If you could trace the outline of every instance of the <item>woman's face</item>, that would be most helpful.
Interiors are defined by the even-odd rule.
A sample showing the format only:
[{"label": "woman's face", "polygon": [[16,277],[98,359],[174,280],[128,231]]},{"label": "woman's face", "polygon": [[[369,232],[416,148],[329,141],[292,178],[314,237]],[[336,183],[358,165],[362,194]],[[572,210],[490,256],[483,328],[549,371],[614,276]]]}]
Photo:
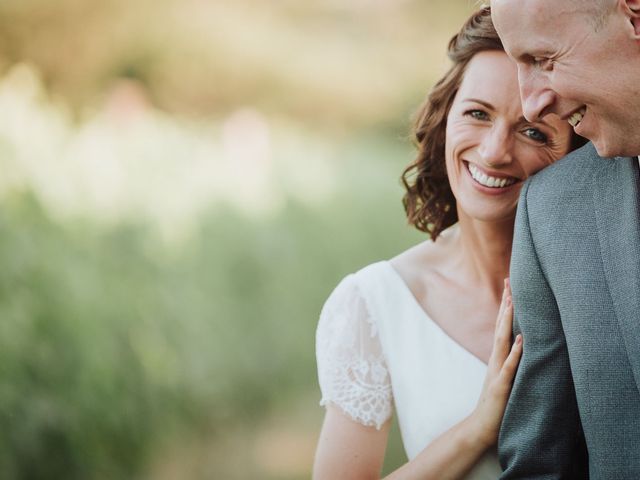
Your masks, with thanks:
[{"label": "woman's face", "polygon": [[568,153],[571,140],[571,126],[554,115],[547,115],[542,121],[533,123],[526,121],[523,115],[519,93],[516,65],[502,51],[485,51],[475,55],[468,64],[459,89],[452,103],[447,119],[445,154],[448,177],[453,193],[456,198],[459,217],[466,216],[485,221],[503,221],[514,217],[520,189],[525,179]]}]

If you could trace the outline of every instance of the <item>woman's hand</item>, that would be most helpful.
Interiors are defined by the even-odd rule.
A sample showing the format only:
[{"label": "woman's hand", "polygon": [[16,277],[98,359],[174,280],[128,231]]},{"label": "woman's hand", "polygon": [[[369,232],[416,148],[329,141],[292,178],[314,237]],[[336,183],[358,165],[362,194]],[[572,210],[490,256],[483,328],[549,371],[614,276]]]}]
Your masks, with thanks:
[{"label": "woman's hand", "polygon": [[488,447],[494,445],[497,441],[499,430],[511,389],[513,381],[522,352],[522,335],[517,335],[513,344],[511,345],[513,316],[513,307],[509,280],[505,278],[505,286],[496,324],[492,354],[489,360],[487,373],[479,401],[471,417],[479,440]]}]

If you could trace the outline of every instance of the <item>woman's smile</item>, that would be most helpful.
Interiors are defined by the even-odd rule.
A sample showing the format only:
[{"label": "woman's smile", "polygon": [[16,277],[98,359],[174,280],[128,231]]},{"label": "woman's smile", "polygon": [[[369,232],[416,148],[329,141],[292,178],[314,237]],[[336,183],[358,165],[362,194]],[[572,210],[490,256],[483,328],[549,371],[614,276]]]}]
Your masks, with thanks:
[{"label": "woman's smile", "polygon": [[464,169],[467,173],[470,181],[477,190],[486,195],[502,195],[510,192],[520,184],[521,180],[515,177],[503,174],[499,174],[487,171],[478,165],[467,161],[463,160]]}]

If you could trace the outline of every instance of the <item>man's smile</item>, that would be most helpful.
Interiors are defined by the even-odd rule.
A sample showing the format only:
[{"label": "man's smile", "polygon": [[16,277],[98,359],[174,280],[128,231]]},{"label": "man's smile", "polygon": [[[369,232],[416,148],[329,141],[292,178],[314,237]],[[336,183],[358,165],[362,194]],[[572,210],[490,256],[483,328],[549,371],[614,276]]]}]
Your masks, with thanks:
[{"label": "man's smile", "polygon": [[571,126],[575,128],[580,123],[584,116],[586,112],[586,106],[584,106],[579,109],[575,111],[569,116],[568,121],[569,122]]}]

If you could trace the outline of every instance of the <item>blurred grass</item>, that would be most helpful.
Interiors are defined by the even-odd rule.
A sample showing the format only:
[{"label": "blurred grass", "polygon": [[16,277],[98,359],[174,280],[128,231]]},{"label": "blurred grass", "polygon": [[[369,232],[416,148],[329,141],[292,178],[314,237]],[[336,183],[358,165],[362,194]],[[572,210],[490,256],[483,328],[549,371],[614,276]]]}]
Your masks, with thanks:
[{"label": "blurred grass", "polygon": [[[105,226],[85,218],[54,220],[27,189],[6,195],[0,217],[1,245],[0,312],[3,317],[0,353],[0,413],[2,419],[0,475],[5,478],[130,478],[154,464],[157,450],[174,436],[179,444],[224,438],[229,433],[261,422],[285,400],[316,389],[314,335],[317,317],[323,301],[342,276],[370,262],[390,256],[416,240],[403,221],[396,176],[406,154],[406,144],[392,145],[370,137],[340,151],[343,169],[331,201],[313,207],[289,197],[282,208],[267,218],[249,216],[228,204],[216,205],[201,217],[193,233],[178,244],[162,242],[153,225],[131,221]],[[316,397],[305,408],[319,410]],[[218,465],[221,470],[239,467]]]},{"label": "blurred grass", "polygon": [[[356,1],[164,0],[159,1],[9,0],[0,3],[0,250],[0,479],[308,479],[323,412],[316,380],[314,334],[321,305],[341,278],[369,263],[392,256],[423,238],[405,225],[398,175],[413,155],[407,136],[410,114],[446,64],[443,53],[448,39],[474,5],[473,1],[361,0]],[[406,461],[395,425],[384,468],[386,472]]]}]

